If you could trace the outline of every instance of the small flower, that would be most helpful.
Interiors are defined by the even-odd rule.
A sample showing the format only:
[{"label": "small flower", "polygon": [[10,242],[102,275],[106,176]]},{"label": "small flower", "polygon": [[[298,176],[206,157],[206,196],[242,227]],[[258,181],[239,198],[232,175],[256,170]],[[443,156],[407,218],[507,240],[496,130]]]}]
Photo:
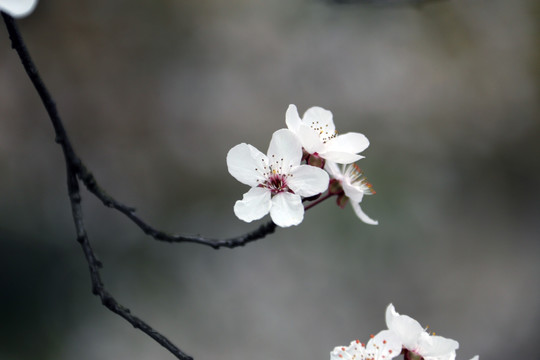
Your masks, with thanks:
[{"label": "small flower", "polygon": [[286,123],[289,129],[295,133],[305,150],[309,153],[327,160],[342,164],[350,164],[364,157],[357,154],[365,150],[369,145],[368,139],[362,134],[353,132],[341,135],[338,135],[333,120],[333,116],[331,112],[320,107],[310,107],[304,114],[301,120],[295,105],[289,105],[286,114]]},{"label": "small flower", "polygon": [[242,220],[248,222],[259,219],[269,213],[272,219],[278,226],[285,227],[299,224],[303,220],[304,210],[301,197],[309,197],[319,194],[327,189],[329,181],[329,175],[322,169],[307,165],[300,165],[302,157],[302,147],[299,141],[292,132],[286,129],[282,129],[275,132],[272,137],[267,154],[267,156],[252,146],[244,143],[235,146],[227,153],[227,164],[230,174],[242,183],[253,187],[243,195],[243,199],[236,202],[234,208],[235,215]]},{"label": "small flower", "polygon": [[368,182],[359,168],[356,164],[342,165],[341,168],[335,163],[327,160],[325,168],[330,175],[337,183],[331,183],[330,188],[334,193],[338,194],[338,204],[343,207],[347,199],[351,199],[351,204],[356,215],[364,222],[371,225],[377,225],[378,221],[372,219],[364,213],[360,206],[364,195],[370,195],[375,194],[371,184]]},{"label": "small flower", "polygon": [[13,17],[20,18],[18,17],[23,17],[31,13],[34,9],[37,3],[37,0],[0,0],[0,10],[8,14]]},{"label": "small flower", "polygon": [[413,354],[405,359],[415,358],[416,355],[426,360],[454,360],[456,355],[455,351],[460,347],[457,341],[439,336],[428,334],[417,321],[406,315],[401,315],[395,311],[395,307],[391,304],[387,307],[386,314],[386,322],[388,329],[397,334],[405,349]]},{"label": "small flower", "polygon": [[348,347],[338,346],[330,353],[330,360],[386,360],[391,359],[401,354],[402,348],[402,344],[397,335],[389,330],[384,330],[372,337],[366,345],[362,344],[359,340],[352,341]]}]

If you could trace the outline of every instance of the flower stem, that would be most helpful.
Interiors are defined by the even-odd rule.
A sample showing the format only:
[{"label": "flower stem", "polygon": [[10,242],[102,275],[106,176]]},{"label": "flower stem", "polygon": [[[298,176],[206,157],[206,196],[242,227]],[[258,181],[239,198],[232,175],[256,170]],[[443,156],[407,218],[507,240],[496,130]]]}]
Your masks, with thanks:
[{"label": "flower stem", "polygon": [[305,211],[306,211],[318,204],[331,197],[337,194],[334,194],[329,192],[323,196],[320,197],[311,203],[309,204],[304,207]]}]

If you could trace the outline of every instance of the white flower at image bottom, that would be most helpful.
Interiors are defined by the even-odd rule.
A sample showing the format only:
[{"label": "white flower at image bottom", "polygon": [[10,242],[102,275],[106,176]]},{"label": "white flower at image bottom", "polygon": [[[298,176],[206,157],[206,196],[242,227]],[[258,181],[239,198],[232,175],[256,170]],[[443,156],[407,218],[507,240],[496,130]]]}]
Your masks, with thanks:
[{"label": "white flower at image bottom", "polygon": [[34,9],[37,3],[37,0],[0,0],[0,10],[8,14],[13,17],[23,17],[31,13]]},{"label": "white flower at image bottom", "polygon": [[358,154],[366,149],[369,145],[368,139],[362,134],[353,132],[339,135],[335,128],[333,120],[333,116],[331,112],[320,107],[310,107],[304,114],[302,120],[298,113],[296,106],[291,104],[288,108],[286,114],[286,122],[287,126],[299,139],[302,145],[307,152],[318,156],[324,159],[342,164],[350,164],[364,157]]},{"label": "white flower at image bottom", "polygon": [[319,168],[307,165],[300,165],[302,158],[302,146],[294,134],[285,128],[277,131],[273,134],[266,156],[261,152],[251,145],[243,143],[232,148],[227,155],[227,164],[229,173],[240,182],[253,187],[243,195],[243,199],[236,202],[234,208],[235,215],[242,220],[248,222],[259,219],[269,213],[273,222],[278,226],[285,227],[296,225],[302,222],[304,215],[304,209],[301,197],[310,197],[321,193],[327,189],[329,181],[329,176],[325,171]]},{"label": "white flower at image bottom", "polygon": [[352,341],[348,347],[338,346],[330,353],[330,360],[386,360],[391,359],[401,354],[402,348],[402,344],[396,334],[388,330],[383,330],[369,340],[366,346],[358,341],[359,340]]},{"label": "white flower at image bottom", "polygon": [[431,335],[419,324],[419,322],[406,315],[401,315],[395,311],[395,307],[391,304],[387,307],[386,314],[386,322],[388,329],[397,334],[405,349],[421,357],[425,360],[454,360],[456,355],[456,351],[459,347],[459,343],[454,340],[445,338],[441,336]]},{"label": "white flower at image bottom", "polygon": [[356,215],[365,223],[372,225],[377,225],[378,221],[371,219],[368,215],[364,213],[360,205],[364,195],[371,195],[375,193],[370,183],[366,179],[359,168],[355,164],[338,166],[335,162],[327,161],[325,165],[325,168],[333,179],[339,182],[346,196],[351,200],[351,204]]}]

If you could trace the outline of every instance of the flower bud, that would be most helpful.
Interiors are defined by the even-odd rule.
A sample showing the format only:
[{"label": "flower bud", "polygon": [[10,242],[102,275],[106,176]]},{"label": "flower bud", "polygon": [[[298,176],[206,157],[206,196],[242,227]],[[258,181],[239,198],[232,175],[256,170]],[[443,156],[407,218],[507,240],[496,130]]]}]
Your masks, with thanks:
[{"label": "flower bud", "polygon": [[335,179],[331,179],[329,185],[328,189],[329,193],[335,195],[344,194],[344,191],[340,181],[339,181]]},{"label": "flower bud", "polygon": [[322,158],[316,153],[312,154],[310,154],[307,159],[307,164],[309,165],[323,169],[325,164],[325,160]]},{"label": "flower bud", "polygon": [[346,205],[348,203],[349,199],[345,194],[342,194],[338,196],[337,201],[336,201],[338,206],[343,209]]}]

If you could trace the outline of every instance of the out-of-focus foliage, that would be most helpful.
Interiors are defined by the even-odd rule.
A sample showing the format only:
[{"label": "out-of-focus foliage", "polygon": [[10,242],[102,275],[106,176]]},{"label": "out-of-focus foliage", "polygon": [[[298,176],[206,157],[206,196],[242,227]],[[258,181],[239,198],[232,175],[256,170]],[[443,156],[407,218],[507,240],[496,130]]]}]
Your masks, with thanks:
[{"label": "out-of-focus foliage", "polygon": [[[17,22],[65,121],[76,149],[104,187],[121,200],[138,208],[143,218],[165,230],[228,237],[253,228],[236,219],[231,207],[245,189],[227,174],[224,154],[234,145],[245,141],[263,150],[276,129],[285,127],[285,109],[292,102],[302,111],[315,104],[332,110],[341,132],[362,131],[372,142],[360,164],[377,192],[362,203],[363,210],[381,222],[376,228],[361,223],[349,209],[342,210],[330,203],[309,210],[301,227],[284,230],[241,249],[215,251],[193,245],[168,245],[149,240],[125,219],[84,193],[85,213],[90,237],[104,265],[104,280],[115,297],[193,356],[200,359],[271,358],[327,358],[331,347],[382,329],[384,310],[389,301],[439,334],[461,341],[458,356],[466,359],[477,353],[484,359],[535,358],[540,316],[539,256],[540,148],[540,7],[536,0],[431,1],[420,5],[379,6],[367,3],[341,5],[322,0],[274,1],[83,1],[53,0],[41,2],[34,14]],[[3,27],[0,31],[0,304],[0,359],[168,359],[169,354],[105,309],[91,295],[87,267],[76,241],[68,205],[62,156],[45,113],[16,56]]]}]

